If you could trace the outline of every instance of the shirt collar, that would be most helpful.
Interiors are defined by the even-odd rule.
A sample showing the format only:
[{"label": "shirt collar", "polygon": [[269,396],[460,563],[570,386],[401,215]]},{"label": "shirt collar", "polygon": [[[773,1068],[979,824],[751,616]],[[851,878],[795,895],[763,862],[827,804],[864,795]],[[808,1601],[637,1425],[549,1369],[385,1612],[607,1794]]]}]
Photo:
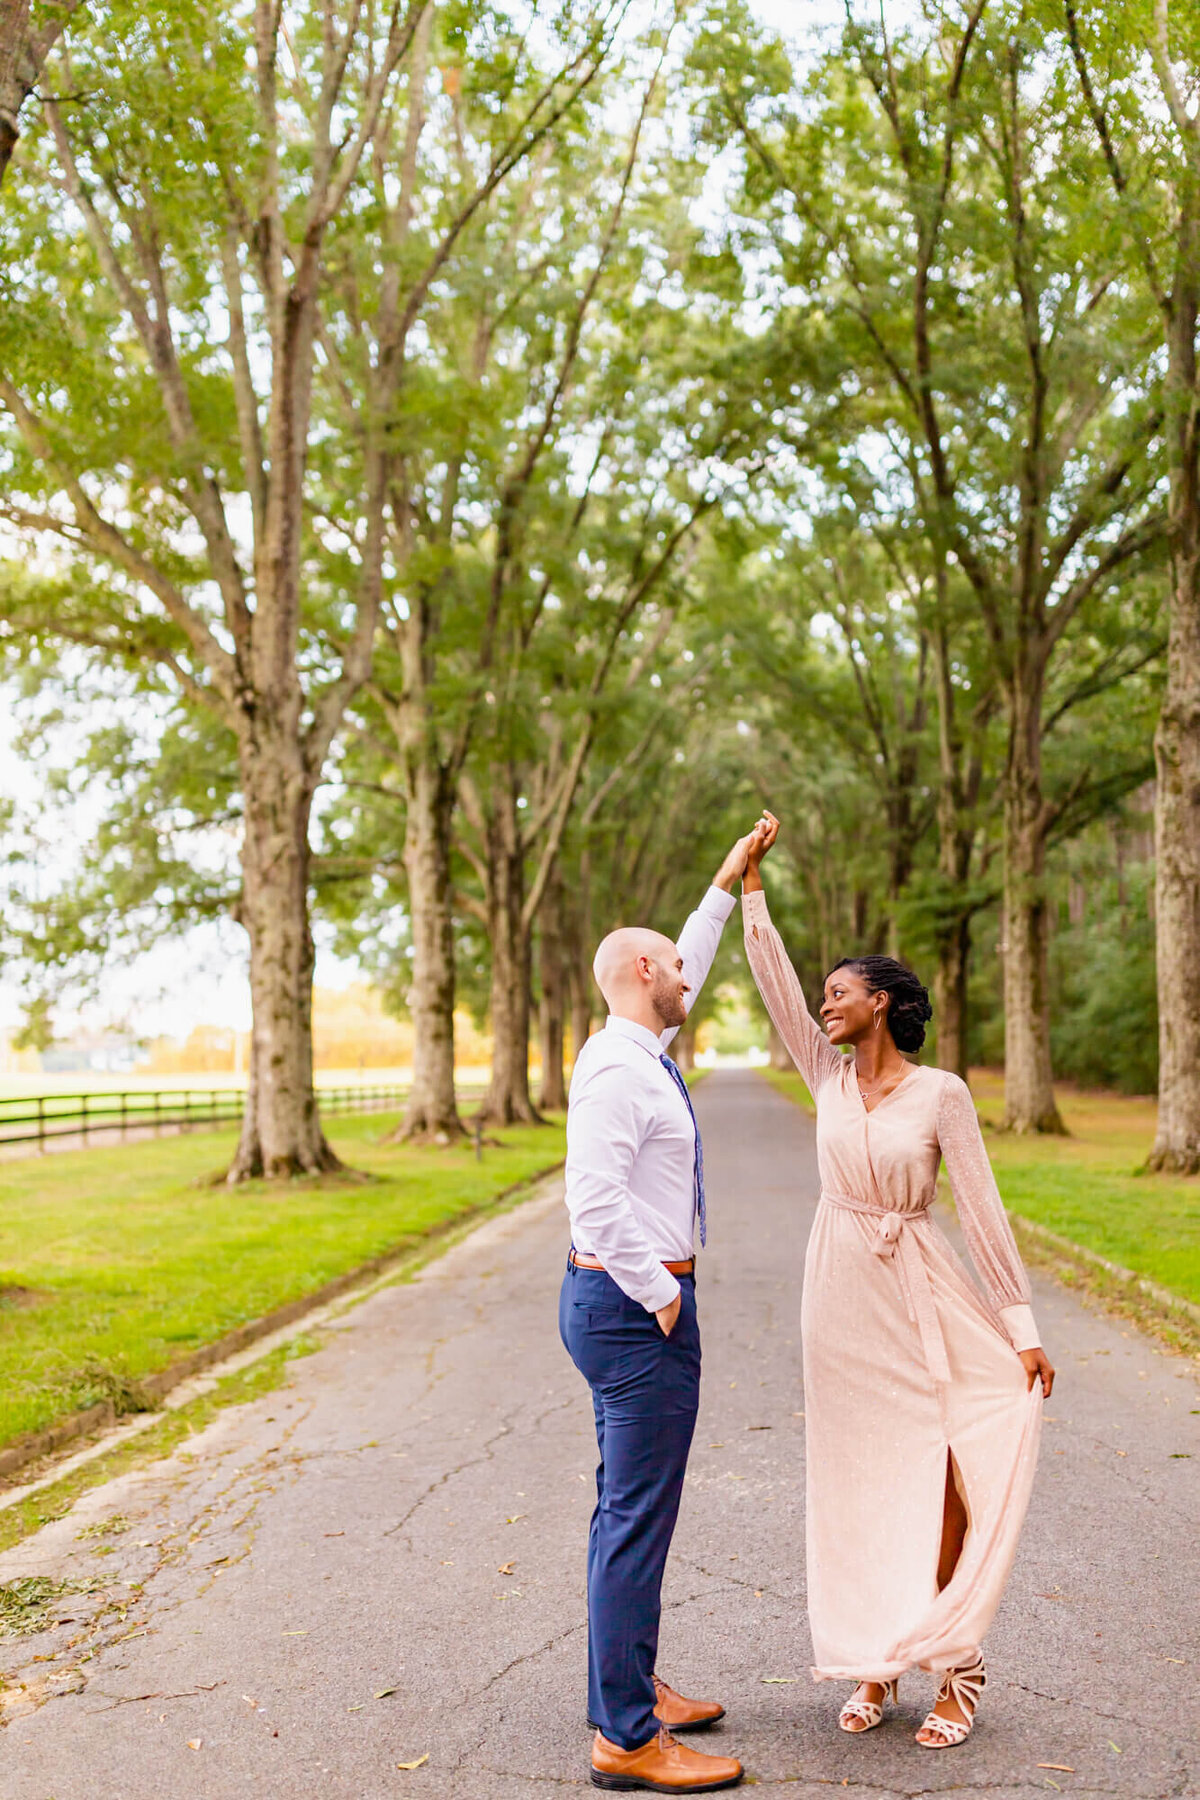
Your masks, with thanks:
[{"label": "shirt collar", "polygon": [[606,1020],[605,1029],[617,1035],[628,1038],[658,1059],[663,1053],[661,1039],[648,1028],[632,1020],[610,1014]]}]

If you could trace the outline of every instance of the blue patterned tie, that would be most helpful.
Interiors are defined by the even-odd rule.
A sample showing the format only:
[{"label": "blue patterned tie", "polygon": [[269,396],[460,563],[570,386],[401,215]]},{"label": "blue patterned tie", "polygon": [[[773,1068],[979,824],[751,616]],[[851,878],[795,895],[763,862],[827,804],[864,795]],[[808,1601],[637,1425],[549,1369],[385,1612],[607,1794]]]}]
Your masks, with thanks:
[{"label": "blue patterned tie", "polygon": [[702,1141],[686,1081],[678,1068],[668,1055],[661,1053],[660,1059],[682,1094],[695,1130],[695,1150],[694,1173],[695,1201],[698,1214],[700,1242],[703,1248],[706,1244],[706,1216]]}]

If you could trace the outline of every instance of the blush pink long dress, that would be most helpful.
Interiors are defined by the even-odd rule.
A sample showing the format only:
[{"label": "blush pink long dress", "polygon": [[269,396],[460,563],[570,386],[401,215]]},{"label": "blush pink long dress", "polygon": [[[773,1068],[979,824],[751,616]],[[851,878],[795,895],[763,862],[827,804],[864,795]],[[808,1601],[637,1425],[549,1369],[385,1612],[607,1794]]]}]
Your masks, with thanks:
[{"label": "blush pink long dress", "polygon": [[[977,1656],[1009,1575],[1034,1478],[1041,1422],[1041,1383],[1030,1392],[1016,1351],[1038,1345],[1028,1283],[988,1159],[970,1092],[955,1074],[918,1066],[868,1113],[858,1087],[853,1059],[832,1046],[813,1017],[760,891],[743,897],[747,958],[768,1011],[816,1102],[818,1158],[822,1192],[807,1250],[801,1313],[807,1446],[807,1582],[815,1678],[887,1682],[915,1665],[938,1671],[970,1663]],[[962,1554],[948,1587],[936,1589],[949,1453],[970,1520]],[[986,1294],[981,1295],[930,1214],[940,1160],[946,1165],[966,1242]]]}]

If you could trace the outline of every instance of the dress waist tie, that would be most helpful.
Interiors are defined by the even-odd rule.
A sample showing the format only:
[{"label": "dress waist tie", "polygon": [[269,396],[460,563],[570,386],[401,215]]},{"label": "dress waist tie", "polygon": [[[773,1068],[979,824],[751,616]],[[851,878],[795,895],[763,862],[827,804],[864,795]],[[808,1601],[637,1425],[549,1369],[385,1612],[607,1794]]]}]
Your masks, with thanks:
[{"label": "dress waist tie", "polygon": [[928,1270],[920,1242],[912,1227],[928,1220],[928,1207],[904,1213],[868,1203],[851,1196],[825,1191],[822,1196],[830,1205],[879,1220],[871,1246],[876,1255],[894,1260],[910,1320],[916,1326],[930,1375],[935,1384],[947,1386],[951,1380],[945,1342],[933,1297]]}]

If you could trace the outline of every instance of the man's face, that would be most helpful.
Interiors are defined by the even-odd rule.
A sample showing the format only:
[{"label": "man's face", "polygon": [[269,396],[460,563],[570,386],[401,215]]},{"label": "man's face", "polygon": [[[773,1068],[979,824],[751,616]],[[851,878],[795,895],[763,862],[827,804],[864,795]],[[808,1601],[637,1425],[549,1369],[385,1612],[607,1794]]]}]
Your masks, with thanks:
[{"label": "man's face", "polygon": [[689,985],[683,978],[683,961],[674,945],[666,943],[661,955],[647,960],[652,973],[649,993],[652,1005],[662,1021],[663,1029],[680,1027],[685,1023],[687,1015],[685,997],[690,991]]}]

